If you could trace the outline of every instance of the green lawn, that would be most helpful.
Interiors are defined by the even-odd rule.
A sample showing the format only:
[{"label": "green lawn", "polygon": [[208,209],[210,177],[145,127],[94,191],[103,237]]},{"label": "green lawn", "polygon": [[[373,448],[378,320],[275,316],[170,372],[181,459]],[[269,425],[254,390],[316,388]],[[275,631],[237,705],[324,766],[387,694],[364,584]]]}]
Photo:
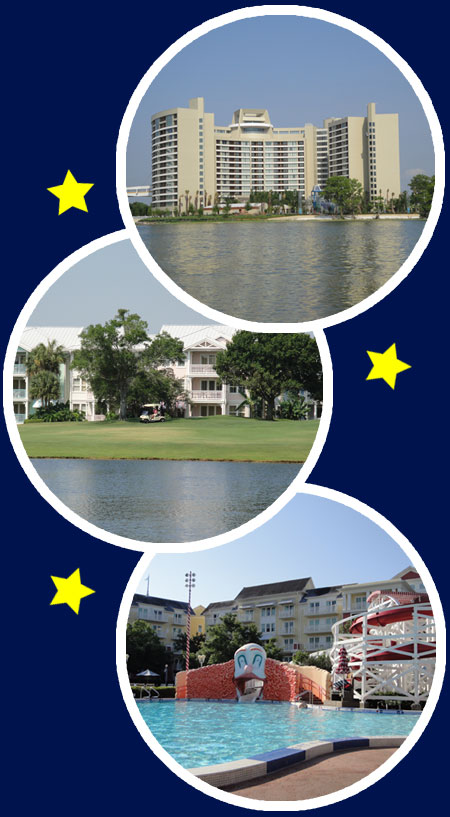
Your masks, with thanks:
[{"label": "green lawn", "polygon": [[294,421],[280,420],[273,422],[225,416],[197,419],[180,419],[149,425],[136,422],[32,423],[19,426],[20,435],[28,456],[34,458],[148,459],[256,461],[277,462],[304,462],[314,441],[319,421]]}]

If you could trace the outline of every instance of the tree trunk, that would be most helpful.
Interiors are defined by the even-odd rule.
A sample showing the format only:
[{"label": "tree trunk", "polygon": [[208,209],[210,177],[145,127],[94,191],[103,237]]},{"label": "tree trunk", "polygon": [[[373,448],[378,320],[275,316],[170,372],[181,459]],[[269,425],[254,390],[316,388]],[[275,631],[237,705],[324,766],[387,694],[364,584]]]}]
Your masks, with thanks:
[{"label": "tree trunk", "polygon": [[275,398],[273,397],[269,397],[266,401],[266,419],[269,420],[273,420],[274,418],[275,406]]},{"label": "tree trunk", "polygon": [[125,391],[121,391],[120,394],[120,400],[119,419],[121,420],[125,420],[126,418],[126,399],[127,395]]}]

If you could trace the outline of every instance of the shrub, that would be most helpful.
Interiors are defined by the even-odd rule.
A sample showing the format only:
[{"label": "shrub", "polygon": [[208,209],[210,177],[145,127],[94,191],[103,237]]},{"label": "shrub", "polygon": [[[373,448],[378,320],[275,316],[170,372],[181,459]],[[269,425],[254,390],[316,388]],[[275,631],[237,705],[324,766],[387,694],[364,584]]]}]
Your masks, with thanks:
[{"label": "shrub", "polygon": [[45,407],[39,407],[34,415],[25,422],[80,422],[85,420],[85,413],[77,410],[71,410],[69,402],[58,402]]}]

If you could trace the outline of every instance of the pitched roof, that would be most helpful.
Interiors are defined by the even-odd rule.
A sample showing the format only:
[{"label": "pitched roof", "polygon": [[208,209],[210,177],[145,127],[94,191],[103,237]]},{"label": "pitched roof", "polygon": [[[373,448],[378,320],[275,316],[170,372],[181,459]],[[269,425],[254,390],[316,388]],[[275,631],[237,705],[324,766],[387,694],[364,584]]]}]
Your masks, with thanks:
[{"label": "pitched roof", "polygon": [[24,330],[19,344],[25,351],[29,351],[41,343],[45,345],[51,340],[55,340],[58,345],[62,346],[65,350],[69,351],[80,348],[81,344],[79,336],[85,327],[66,327],[62,326],[50,327],[39,327],[27,326]]},{"label": "pitched roof", "polygon": [[230,608],[234,605],[235,601],[233,600],[229,600],[225,601],[222,601],[210,603],[205,609],[203,612],[203,616],[204,615],[208,612],[214,609],[222,608],[226,607],[230,607]]},{"label": "pitched roof", "polygon": [[133,604],[135,605],[139,603],[153,604],[157,606],[162,606],[165,610],[170,611],[177,609],[181,609],[188,613],[188,603],[184,601],[180,601],[151,596],[147,596],[142,594],[135,594],[133,597]]},{"label": "pitched roof", "polygon": [[269,595],[287,592],[302,591],[305,589],[306,584],[310,581],[310,577],[297,579],[248,587],[244,587],[237,596],[236,600],[252,597],[259,596]]},{"label": "pitched roof", "polygon": [[210,324],[212,325],[162,325],[160,332],[166,332],[173,337],[178,338],[183,341],[184,348],[189,348],[204,340],[209,340],[215,345],[218,343],[224,347],[227,341],[231,340],[236,330],[226,325]]},{"label": "pitched roof", "polygon": [[316,588],[309,589],[305,591],[305,598],[307,597],[322,596],[336,591],[341,590],[341,586],[332,586],[328,587]]}]

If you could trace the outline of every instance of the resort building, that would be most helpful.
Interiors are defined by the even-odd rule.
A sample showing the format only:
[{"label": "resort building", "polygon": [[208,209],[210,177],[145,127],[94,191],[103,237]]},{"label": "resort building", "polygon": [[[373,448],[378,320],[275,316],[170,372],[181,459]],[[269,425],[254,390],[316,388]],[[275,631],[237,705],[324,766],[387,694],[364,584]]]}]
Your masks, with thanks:
[{"label": "resort building", "polygon": [[[246,397],[239,385],[222,384],[215,369],[217,353],[224,350],[236,331],[228,326],[214,325],[163,325],[160,331],[182,340],[186,359],[181,365],[172,365],[174,377],[182,381],[188,400],[179,399],[178,410],[186,417],[205,417],[217,415],[236,415],[249,416],[249,406],[241,406]],[[13,381],[14,411],[17,423],[21,423],[33,414],[41,401],[31,399],[27,371],[27,357],[30,351],[41,343],[46,345],[53,340],[66,351],[66,360],[60,367],[60,402],[69,402],[72,410],[77,409],[85,413],[86,419],[90,421],[103,420],[105,416],[95,413],[96,400],[88,382],[75,370],[71,368],[74,352],[81,347],[80,335],[84,327],[27,327],[24,331],[15,359]],[[320,402],[312,400],[307,392],[300,392],[309,405],[311,418],[319,416]]]},{"label": "resort building", "polygon": [[330,650],[333,644],[332,626],[339,620],[360,611],[367,611],[367,599],[375,589],[384,592],[422,592],[424,588],[419,575],[413,568],[409,567],[392,578],[381,581],[316,588],[311,577],[248,587],[244,587],[233,600],[210,603],[204,610],[206,630],[221,620],[226,613],[232,613],[242,622],[254,623],[262,634],[262,640],[276,639],[285,659],[289,660],[294,652],[301,650],[312,652]]},{"label": "resort building", "polygon": [[[174,653],[175,667],[181,668],[181,658],[182,650],[174,650],[174,640],[181,634],[186,634],[187,616],[189,607],[187,602],[137,594],[135,593],[128,618],[128,624],[140,620],[148,622],[167,650]],[[204,607],[200,606],[191,610],[190,632],[192,636],[205,633],[205,620],[202,614]]]},{"label": "resort building", "polygon": [[152,205],[156,207],[188,212],[190,207],[211,207],[228,197],[248,202],[251,191],[297,191],[300,201],[309,198],[313,190],[322,188],[330,176],[340,175],[357,179],[372,199],[381,191],[385,197],[398,196],[400,192],[399,140],[398,114],[377,114],[375,103],[369,103],[366,116],[329,117],[321,127],[309,124],[287,127],[274,126],[266,109],[241,109],[235,111],[229,126],[216,126],[213,113],[205,113],[204,98],[199,97],[189,100],[189,108],[177,107],[152,115]]}]

